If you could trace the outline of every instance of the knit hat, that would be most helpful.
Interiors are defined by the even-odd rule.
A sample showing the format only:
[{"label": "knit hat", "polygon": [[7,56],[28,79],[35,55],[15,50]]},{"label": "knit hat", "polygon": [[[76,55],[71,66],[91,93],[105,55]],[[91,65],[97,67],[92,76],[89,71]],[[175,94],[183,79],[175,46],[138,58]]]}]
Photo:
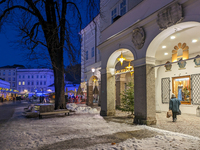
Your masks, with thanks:
[{"label": "knit hat", "polygon": [[176,98],[175,94],[173,93],[172,92],[171,98]]}]

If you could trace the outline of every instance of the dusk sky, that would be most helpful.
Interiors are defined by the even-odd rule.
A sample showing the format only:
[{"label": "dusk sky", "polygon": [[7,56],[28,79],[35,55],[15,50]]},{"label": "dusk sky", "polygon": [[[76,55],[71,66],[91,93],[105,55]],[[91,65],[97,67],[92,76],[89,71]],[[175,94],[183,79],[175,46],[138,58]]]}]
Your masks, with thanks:
[{"label": "dusk sky", "polygon": [[[34,62],[32,61],[26,60],[26,56],[25,56],[23,51],[16,41],[21,39],[18,36],[17,38],[18,33],[14,27],[15,26],[11,25],[4,24],[3,30],[1,30],[0,35],[0,42],[1,48],[0,46],[1,55],[0,66],[11,65],[18,64],[26,66],[37,67],[41,64],[47,63],[47,61],[43,63],[42,61],[38,62]],[[87,11],[81,7],[82,5],[78,4],[80,5],[79,8],[82,16],[82,28],[84,28],[91,20],[89,16],[88,18]],[[69,64],[66,53],[64,59],[64,65],[66,66]],[[96,9],[92,14],[93,16],[91,17],[95,17],[98,13],[99,10]],[[76,42],[79,47],[80,45],[78,40],[74,40],[75,44]],[[98,6],[99,1],[100,0],[96,0],[95,2]],[[77,31],[73,31],[77,33],[77,37],[78,35],[78,29]],[[80,60],[78,60],[79,62],[80,64]]]}]

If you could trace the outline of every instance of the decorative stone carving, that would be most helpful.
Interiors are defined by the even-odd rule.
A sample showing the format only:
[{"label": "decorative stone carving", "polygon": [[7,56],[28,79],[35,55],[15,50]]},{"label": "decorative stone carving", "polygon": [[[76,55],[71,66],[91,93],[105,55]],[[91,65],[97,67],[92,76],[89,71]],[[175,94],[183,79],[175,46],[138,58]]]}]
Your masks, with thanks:
[{"label": "decorative stone carving", "polygon": [[157,23],[159,27],[160,30],[163,30],[169,27],[170,26],[174,25],[182,21],[183,17],[183,12],[182,7],[179,3],[175,3],[170,6],[166,8],[160,12],[158,13],[157,18]]},{"label": "decorative stone carving", "polygon": [[134,28],[132,35],[132,41],[134,45],[137,49],[141,49],[143,46],[145,42],[145,33],[142,27],[140,27],[135,29]]}]

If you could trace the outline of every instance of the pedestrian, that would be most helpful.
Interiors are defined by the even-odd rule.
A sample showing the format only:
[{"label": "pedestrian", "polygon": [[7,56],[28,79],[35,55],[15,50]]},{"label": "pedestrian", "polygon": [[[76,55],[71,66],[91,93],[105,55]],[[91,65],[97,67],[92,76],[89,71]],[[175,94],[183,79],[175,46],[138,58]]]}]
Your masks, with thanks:
[{"label": "pedestrian", "polygon": [[173,123],[174,122],[177,120],[177,115],[180,111],[179,107],[181,103],[180,104],[180,100],[177,99],[174,93],[172,93],[169,105],[169,110],[172,110]]}]

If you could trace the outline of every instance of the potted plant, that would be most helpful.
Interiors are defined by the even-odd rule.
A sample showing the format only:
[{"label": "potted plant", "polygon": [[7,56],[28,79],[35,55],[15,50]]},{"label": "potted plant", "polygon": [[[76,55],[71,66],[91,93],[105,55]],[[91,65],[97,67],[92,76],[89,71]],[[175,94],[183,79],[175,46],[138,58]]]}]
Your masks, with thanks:
[{"label": "potted plant", "polygon": [[171,66],[170,61],[168,61],[166,62],[164,67],[166,68],[166,71],[171,71],[172,65]]}]

